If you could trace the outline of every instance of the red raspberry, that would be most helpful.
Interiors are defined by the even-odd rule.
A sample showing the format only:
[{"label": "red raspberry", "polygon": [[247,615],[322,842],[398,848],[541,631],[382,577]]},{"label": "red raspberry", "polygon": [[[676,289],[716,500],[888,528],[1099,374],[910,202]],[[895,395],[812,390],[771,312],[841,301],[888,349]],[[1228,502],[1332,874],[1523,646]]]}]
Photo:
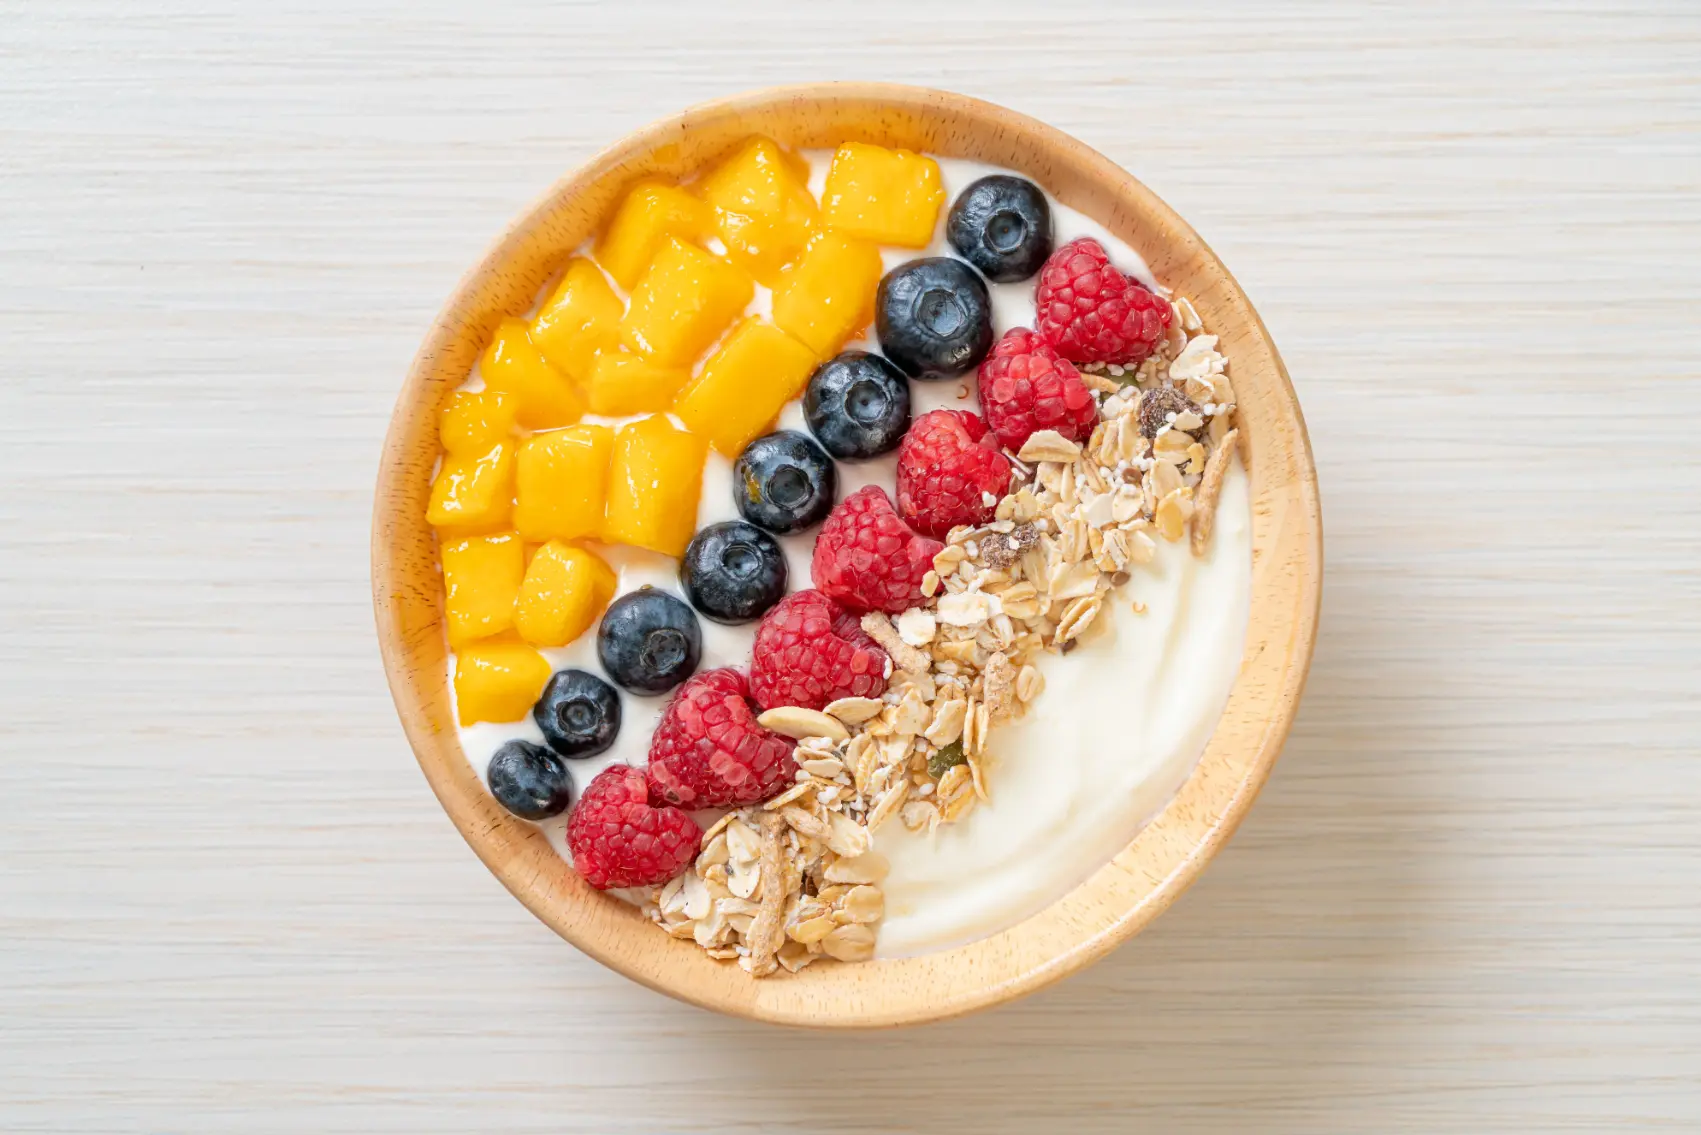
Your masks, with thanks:
[{"label": "red raspberry", "polygon": [[651,807],[645,772],[625,765],[613,765],[603,770],[589,783],[568,821],[566,835],[575,868],[585,881],[598,890],[663,883],[678,874],[697,854],[702,831],[687,813],[673,806]]},{"label": "red raspberry", "polygon": [[[912,423],[899,448],[896,479],[898,508],[903,518],[924,535],[942,539],[955,525],[976,525],[992,520],[997,498],[1004,496],[1011,478],[1010,462],[988,434],[987,422],[973,412],[942,409],[926,413]],[[991,494],[993,501],[988,504],[983,494]]]},{"label": "red raspberry", "polygon": [[870,485],[851,494],[834,508],[819,533],[812,556],[811,572],[814,583],[823,593],[858,613],[879,610],[896,613],[917,605],[923,600],[920,589],[922,578],[943,546],[939,541],[914,534],[897,513],[883,488]]},{"label": "red raspberry", "polygon": [[818,710],[837,698],[856,696],[878,698],[885,692],[889,657],[861,629],[857,617],[817,590],[803,590],[785,598],[765,615],[755,635],[751,682],[752,697],[765,709],[794,705]]},{"label": "red raspberry", "polygon": [[1055,250],[1040,271],[1035,297],[1037,330],[1064,358],[1077,363],[1096,362],[1136,365],[1150,355],[1172,320],[1170,304],[1112,266],[1103,247],[1093,238],[1080,238]]},{"label": "red raspberry", "polygon": [[796,769],[792,740],[757,725],[743,674],[729,667],[700,673],[683,684],[665,710],[652,736],[649,752],[648,775],[652,799],[688,808],[733,807],[762,801],[792,782]]},{"label": "red raspberry", "polygon": [[1000,445],[1017,452],[1033,432],[1049,428],[1074,441],[1085,441],[1097,423],[1097,402],[1072,364],[1062,358],[1040,335],[1025,328],[1014,328],[1005,333],[978,370],[979,401]]}]

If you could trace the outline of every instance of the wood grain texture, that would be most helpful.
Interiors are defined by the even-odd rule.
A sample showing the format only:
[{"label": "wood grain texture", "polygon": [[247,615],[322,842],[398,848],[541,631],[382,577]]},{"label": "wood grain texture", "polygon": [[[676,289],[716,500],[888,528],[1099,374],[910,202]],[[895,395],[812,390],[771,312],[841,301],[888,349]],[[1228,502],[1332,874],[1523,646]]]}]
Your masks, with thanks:
[{"label": "wood grain texture", "polygon": [[[574,6],[277,4],[216,12],[183,4],[0,4],[0,637],[8,648],[0,698],[0,1128],[10,1131],[991,1131],[1382,1132],[1693,1131],[1701,1120],[1701,681],[1701,449],[1692,436],[1701,405],[1701,21],[1692,5],[1202,5],[1139,14],[1105,1],[1048,5],[1039,31],[1029,5],[870,3],[856,22],[798,6]],[[1279,342],[1307,410],[1328,514],[1326,607],[1307,698],[1280,766],[1233,843],[1164,919],[1094,969],[1025,1001],[970,1020],[870,1038],[772,1030],[676,1005],[576,954],[513,902],[468,851],[422,783],[385,694],[367,607],[367,526],[379,440],[411,351],[461,272],[541,188],[613,138],[679,107],[744,87],[829,77],[928,82],[1003,102],[1072,133],[1130,169],[1178,209],[1235,271]],[[828,1069],[853,1073],[862,1103],[824,1116],[767,1088]]]}]

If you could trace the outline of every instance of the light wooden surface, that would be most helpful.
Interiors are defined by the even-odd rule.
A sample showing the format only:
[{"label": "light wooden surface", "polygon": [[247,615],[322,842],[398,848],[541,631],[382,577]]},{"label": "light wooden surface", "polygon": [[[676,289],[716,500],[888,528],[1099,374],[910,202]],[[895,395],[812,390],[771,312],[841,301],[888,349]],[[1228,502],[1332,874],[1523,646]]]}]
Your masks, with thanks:
[{"label": "light wooden surface", "polygon": [[[869,3],[854,21],[783,4],[734,18],[716,6],[232,6],[0,4],[0,764],[0,1130],[313,1132],[1004,1131],[1377,1132],[1694,1131],[1701,1122],[1701,455],[1694,423],[1701,410],[1701,12],[1686,4],[1428,7],[1172,6],[1136,21],[1113,3],[1001,6]],[[1186,216],[1232,268],[1272,328],[1304,402],[1323,480],[1329,570],[1319,651],[1294,739],[1241,833],[1192,891],[1139,939],[1072,981],[992,1014],[904,1033],[826,1036],[738,1023],[671,1003],[577,955],[509,898],[455,834],[408,755],[377,666],[365,576],[370,487],[390,402],[431,314],[487,240],[562,171],[641,122],[739,87],[830,76],[926,81],[1001,101],[1070,131],[1129,167]],[[843,1084],[823,1103],[784,1090],[826,1078]]]}]

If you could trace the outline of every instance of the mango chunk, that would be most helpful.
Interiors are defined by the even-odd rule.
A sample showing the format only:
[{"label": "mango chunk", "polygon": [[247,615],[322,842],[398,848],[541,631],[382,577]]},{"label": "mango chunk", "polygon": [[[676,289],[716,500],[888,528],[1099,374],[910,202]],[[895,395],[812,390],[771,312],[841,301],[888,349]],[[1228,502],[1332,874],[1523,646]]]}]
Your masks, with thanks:
[{"label": "mango chunk", "polygon": [[749,304],[755,287],[748,274],[728,262],[669,237],[632,292],[631,303],[620,325],[621,344],[663,366],[686,366],[693,362]]},{"label": "mango chunk", "polygon": [[690,242],[700,241],[714,234],[715,225],[712,207],[678,187],[656,182],[645,182],[631,189],[595,246],[595,258],[624,289],[630,292],[669,236]]},{"label": "mango chunk", "polygon": [[820,360],[831,356],[872,322],[875,296],[884,267],[877,247],[830,229],[815,236],[800,259],[783,272],[773,291],[772,312],[775,324],[813,350]]},{"label": "mango chunk", "polygon": [[481,362],[481,372],[487,388],[511,394],[518,404],[517,421],[528,429],[550,429],[573,424],[583,415],[585,407],[582,396],[573,382],[549,363],[529,337],[526,324],[517,318],[503,319]]},{"label": "mango chunk", "polygon": [[797,256],[820,223],[820,211],[808,188],[808,168],[766,137],[755,137],[710,172],[698,188],[703,198],[714,207],[717,229],[731,259],[749,271],[759,282],[771,285],[781,268]]},{"label": "mango chunk", "polygon": [[530,645],[508,638],[498,638],[470,644],[456,652],[453,677],[457,715],[461,726],[482,722],[507,722],[521,720],[530,712],[551,675],[550,663]]},{"label": "mango chunk", "polygon": [[595,264],[581,256],[571,259],[562,278],[531,321],[529,338],[548,362],[581,384],[588,375],[593,357],[601,349],[612,344],[616,338],[624,306]]},{"label": "mango chunk", "polygon": [[586,549],[551,540],[534,553],[521,583],[514,611],[514,625],[521,637],[536,646],[562,647],[576,639],[600,617],[618,587],[616,573],[599,557]]},{"label": "mango chunk", "polygon": [[874,243],[922,249],[931,242],[945,191],[936,161],[906,149],[892,149],[861,143],[845,143],[833,154],[822,197],[822,211],[827,225]]},{"label": "mango chunk", "polygon": [[509,532],[488,536],[474,537],[443,543],[441,553],[446,598],[445,607],[448,636],[451,647],[501,633],[513,626],[516,600],[525,570],[524,546],[516,533]]},{"label": "mango chunk", "polygon": [[458,391],[451,395],[439,417],[439,440],[444,449],[452,454],[484,453],[513,436],[518,408],[517,398],[507,393],[488,389],[479,392]]},{"label": "mango chunk", "polygon": [[641,547],[675,557],[682,555],[695,530],[707,440],[674,427],[665,416],[656,415],[621,427],[615,437],[603,538],[606,542]]},{"label": "mango chunk", "polygon": [[674,411],[692,432],[708,438],[716,450],[732,458],[773,422],[786,402],[800,395],[818,361],[815,352],[772,324],[752,316],[741,323],[704,365],[700,374],[681,394]]},{"label": "mango chunk", "polygon": [[496,444],[483,453],[446,453],[431,491],[427,513],[428,523],[437,528],[466,532],[505,527],[509,522],[513,506],[517,443],[511,440]]},{"label": "mango chunk", "polygon": [[602,527],[610,459],[614,437],[612,429],[601,425],[583,424],[566,429],[533,435],[518,447],[515,503],[513,514],[515,526],[527,541],[538,542],[555,539],[599,538]]},{"label": "mango chunk", "polygon": [[600,353],[592,363],[587,393],[591,413],[619,417],[663,411],[670,407],[676,395],[690,376],[684,368],[661,366],[642,356],[618,350]]}]

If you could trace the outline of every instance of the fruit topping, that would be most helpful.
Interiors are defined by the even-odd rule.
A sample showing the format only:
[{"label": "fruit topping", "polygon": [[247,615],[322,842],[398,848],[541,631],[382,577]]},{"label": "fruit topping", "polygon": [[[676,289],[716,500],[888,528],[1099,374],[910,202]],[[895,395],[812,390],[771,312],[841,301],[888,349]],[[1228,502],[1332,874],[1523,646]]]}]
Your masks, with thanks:
[{"label": "fruit topping", "polygon": [[530,325],[530,338],[547,360],[558,369],[581,383],[588,377],[593,356],[615,341],[624,306],[596,265],[581,257],[574,257],[569,262],[561,280],[540,308]]},{"label": "fruit topping", "polygon": [[645,772],[625,765],[613,765],[599,773],[584,790],[568,821],[566,836],[574,867],[587,884],[599,890],[659,884],[677,875],[697,854],[703,831],[685,811],[673,806],[652,807]]},{"label": "fruit topping", "polygon": [[517,402],[517,419],[520,425],[533,430],[551,429],[576,423],[585,411],[584,399],[574,382],[549,363],[530,339],[526,324],[521,320],[509,318],[501,321],[495,336],[481,359],[480,370],[487,388],[511,394]]},{"label": "fruit topping", "polygon": [[602,351],[591,363],[586,392],[591,413],[614,417],[663,412],[671,406],[677,394],[690,376],[685,368],[661,366],[643,356],[617,349]]},{"label": "fruit topping", "polygon": [[731,257],[760,281],[771,286],[781,267],[793,260],[820,224],[819,208],[808,190],[808,168],[768,138],[756,136],[708,174],[698,188],[702,196],[715,210],[717,230]]},{"label": "fruit topping", "polygon": [[851,494],[831,512],[816,541],[810,570],[816,587],[830,598],[859,613],[875,610],[898,613],[922,602],[921,582],[942,546],[940,541],[916,534],[903,522],[883,488],[871,485]]},{"label": "fruit topping", "polygon": [[823,520],[833,507],[837,487],[836,469],[830,457],[811,437],[799,431],[781,430],[755,439],[740,453],[733,467],[732,488],[734,503],[745,520],[777,534],[789,534],[803,530]]},{"label": "fruit topping", "polygon": [[985,416],[1000,444],[1016,453],[1035,431],[1050,429],[1073,441],[1087,440],[1097,423],[1098,403],[1072,364],[1062,358],[1040,335],[1020,326],[1004,333],[978,371],[979,398]]},{"label": "fruit topping", "polygon": [[628,194],[595,247],[596,260],[625,289],[632,290],[667,239],[673,237],[688,242],[700,241],[714,234],[714,217],[710,207],[692,195],[674,186],[647,181],[635,187]]},{"label": "fruit topping", "polygon": [[749,304],[755,288],[750,276],[741,269],[702,250],[670,237],[663,242],[653,261],[633,289],[630,305],[620,324],[620,343],[664,366],[687,366],[697,359]]},{"label": "fruit topping", "polygon": [[695,434],[676,429],[665,416],[657,415],[621,426],[615,436],[608,481],[607,506],[602,535],[605,542],[639,547],[677,557],[682,554],[695,529],[707,442]]},{"label": "fruit topping", "polygon": [[867,327],[873,318],[873,298],[884,267],[877,247],[831,230],[815,235],[800,259],[780,274],[772,295],[772,316],[776,324],[810,348],[818,359],[830,356]]},{"label": "fruit topping", "polygon": [[435,527],[463,532],[484,531],[507,526],[512,515],[517,443],[510,439],[494,445],[483,453],[446,453],[432,487],[427,510],[427,522]]},{"label": "fruit topping", "polygon": [[863,143],[845,143],[834,153],[822,193],[822,211],[828,226],[875,243],[920,249],[930,244],[945,194],[939,169],[935,160],[906,149],[891,149]]},{"label": "fruit topping", "polygon": [[448,638],[451,647],[500,634],[513,626],[516,600],[525,570],[523,545],[517,534],[511,532],[445,542],[440,549],[445,588],[445,613]]},{"label": "fruit topping", "polygon": [[911,260],[887,273],[880,283],[876,301],[876,322],[882,353],[913,379],[938,379],[957,375],[976,367],[993,343],[990,297],[984,280],[962,261],[944,256]]},{"label": "fruit topping", "polygon": [[611,454],[614,447],[614,431],[603,425],[583,424],[566,429],[534,435],[518,446],[514,513],[515,526],[526,540],[534,542],[601,537]]},{"label": "fruit topping", "polygon": [[885,692],[890,661],[886,653],[863,631],[855,615],[818,590],[803,590],[786,597],[765,615],[755,634],[750,684],[753,699],[765,710],[789,705],[818,710],[832,702],[847,697],[878,698]]},{"label": "fruit topping", "polygon": [[843,460],[867,459],[887,453],[898,445],[910,423],[910,391],[904,372],[880,355],[852,350],[841,354],[818,367],[809,380],[802,404],[807,424],[824,449],[834,457]]},{"label": "fruit topping", "polygon": [[1051,210],[1043,190],[1026,179],[1007,175],[992,175],[975,180],[958,197],[947,216],[946,235],[953,248],[991,281],[1003,283],[1026,279],[1039,270],[1053,249]]},{"label": "fruit topping", "polygon": [[732,807],[761,802],[792,782],[796,772],[792,740],[758,725],[743,674],[727,667],[699,674],[682,686],[667,707],[653,735],[649,751],[648,778],[652,798],[688,808]]},{"label": "fruit topping", "polygon": [[1171,386],[1157,386],[1142,393],[1138,404],[1137,415],[1140,431],[1146,438],[1155,438],[1165,425],[1174,422],[1181,414],[1192,414],[1201,423],[1191,428],[1177,427],[1195,437],[1199,435],[1204,420],[1202,408],[1178,388]]},{"label": "fruit topping", "polygon": [[478,392],[459,391],[450,396],[439,418],[439,439],[444,450],[451,454],[484,454],[498,444],[511,440],[515,430],[518,402],[514,396],[500,391],[486,389]]},{"label": "fruit topping", "polygon": [[817,360],[813,352],[776,326],[752,316],[738,325],[704,364],[700,374],[681,392],[674,411],[690,430],[709,439],[716,451],[733,458],[754,438],[771,427],[783,406],[801,393]]},{"label": "fruit topping", "polygon": [[694,607],[704,616],[716,622],[728,624],[746,623],[760,616],[784,596],[788,577],[787,561],[775,537],[755,526],[738,520],[713,524],[699,531],[686,549],[680,572],[681,582]]},{"label": "fruit topping", "polygon": [[551,666],[534,648],[522,642],[504,637],[476,642],[456,649],[453,682],[459,724],[466,726],[481,722],[508,722],[521,720],[536,701],[551,673]]},{"label": "fruit topping", "polygon": [[1076,363],[1099,362],[1124,365],[1137,364],[1150,355],[1172,320],[1170,304],[1112,266],[1102,245],[1092,238],[1080,238],[1057,249],[1042,267],[1036,290],[1036,328],[1062,357]]},{"label": "fruit topping", "polygon": [[597,643],[599,662],[616,684],[637,694],[660,694],[686,680],[696,668],[701,655],[701,632],[695,615],[686,603],[667,593],[647,587],[620,597],[610,605],[600,625]]},{"label": "fruit topping", "polygon": [[606,681],[584,670],[566,669],[552,676],[532,711],[533,718],[553,751],[567,758],[583,759],[602,753],[614,744],[621,725],[621,706],[619,695]]},{"label": "fruit topping", "polygon": [[939,409],[920,416],[910,428],[899,449],[896,479],[898,509],[901,517],[923,535],[943,539],[954,526],[985,524],[993,519],[997,501],[1007,492],[1011,478],[1011,465],[988,431],[987,423],[970,411]]},{"label": "fruit topping", "polygon": [[502,745],[492,757],[487,773],[487,779],[492,795],[507,811],[523,819],[537,821],[558,815],[567,809],[571,801],[571,778],[564,763],[557,754],[542,746],[522,740],[510,740]]},{"label": "fruit topping", "polygon": [[598,556],[587,549],[552,540],[534,551],[520,587],[514,610],[514,626],[523,639],[537,646],[560,647],[572,642],[597,621],[618,587],[615,572]]}]

